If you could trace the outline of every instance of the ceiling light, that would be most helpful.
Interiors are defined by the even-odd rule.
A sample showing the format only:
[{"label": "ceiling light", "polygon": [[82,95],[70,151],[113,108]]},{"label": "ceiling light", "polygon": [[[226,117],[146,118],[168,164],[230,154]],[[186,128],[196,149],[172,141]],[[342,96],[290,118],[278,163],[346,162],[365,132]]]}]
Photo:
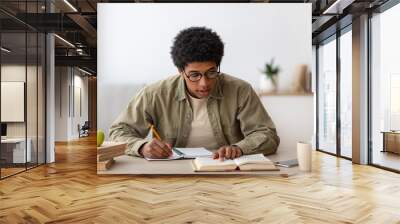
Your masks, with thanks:
[{"label": "ceiling light", "polygon": [[75,48],[75,45],[74,45],[70,42],[60,36],[56,34],[53,35],[68,45],[74,48]]},{"label": "ceiling light", "polygon": [[73,11],[78,12],[78,10],[69,2],[67,1],[69,0],[64,0],[64,1]]},{"label": "ceiling light", "polygon": [[92,76],[92,74],[87,71],[82,69],[78,67],[78,71],[79,70],[84,73],[90,75],[88,76]]},{"label": "ceiling light", "polygon": [[337,0],[327,8],[322,14],[342,14],[344,9],[354,2],[356,0]]},{"label": "ceiling light", "polygon": [[1,47],[1,49],[0,47],[1,51],[3,51],[7,53],[10,53],[12,51],[4,47]]}]

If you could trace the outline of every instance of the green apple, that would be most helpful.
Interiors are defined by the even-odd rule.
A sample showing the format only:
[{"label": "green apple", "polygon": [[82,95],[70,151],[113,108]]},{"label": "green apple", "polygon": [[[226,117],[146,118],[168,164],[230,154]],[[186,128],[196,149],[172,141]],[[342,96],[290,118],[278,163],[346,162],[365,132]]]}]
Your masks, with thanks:
[{"label": "green apple", "polygon": [[103,144],[105,137],[105,135],[103,131],[101,130],[97,130],[97,147],[99,147]]}]

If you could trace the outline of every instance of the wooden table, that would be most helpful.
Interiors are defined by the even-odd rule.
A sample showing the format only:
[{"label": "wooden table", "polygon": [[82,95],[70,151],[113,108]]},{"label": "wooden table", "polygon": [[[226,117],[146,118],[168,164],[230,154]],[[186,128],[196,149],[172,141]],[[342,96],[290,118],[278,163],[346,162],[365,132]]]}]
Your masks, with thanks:
[{"label": "wooden table", "polygon": [[[216,172],[195,172],[192,166],[192,160],[190,159],[173,160],[165,161],[148,161],[142,158],[124,155],[115,158],[115,163],[109,170],[103,171],[97,171],[97,173],[102,175],[113,174],[149,175],[263,175],[282,176],[286,177],[295,174],[299,172],[298,167],[289,168],[279,167],[280,171],[238,171]],[[278,154],[273,155],[267,157],[275,162],[297,158],[292,150],[278,150]]]}]

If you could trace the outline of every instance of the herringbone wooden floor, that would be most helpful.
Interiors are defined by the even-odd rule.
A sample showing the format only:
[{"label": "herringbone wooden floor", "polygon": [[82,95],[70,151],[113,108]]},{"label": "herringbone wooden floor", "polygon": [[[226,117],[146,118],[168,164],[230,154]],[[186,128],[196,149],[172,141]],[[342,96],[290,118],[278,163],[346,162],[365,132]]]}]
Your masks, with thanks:
[{"label": "herringbone wooden floor", "polygon": [[40,167],[4,180],[0,181],[0,223],[222,223],[379,223],[400,223],[400,175],[367,166],[352,165],[350,161],[340,159],[324,154],[315,152],[313,161],[315,169],[311,174],[302,174],[287,178],[279,177],[202,177],[196,176],[176,177],[96,176],[96,151],[93,137],[80,141],[57,145],[56,163]]}]

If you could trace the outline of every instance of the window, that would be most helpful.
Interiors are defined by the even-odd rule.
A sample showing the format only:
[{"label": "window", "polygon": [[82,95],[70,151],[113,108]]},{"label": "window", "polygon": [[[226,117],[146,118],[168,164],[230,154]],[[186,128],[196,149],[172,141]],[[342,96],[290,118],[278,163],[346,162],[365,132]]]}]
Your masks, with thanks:
[{"label": "window", "polygon": [[352,157],[352,26],[349,25],[320,44],[318,50],[318,103],[318,150],[334,154],[349,159]]},{"label": "window", "polygon": [[400,170],[400,65],[399,61],[400,43],[400,33],[398,30],[400,18],[400,5],[397,5],[379,14],[374,14],[371,20],[371,95],[370,103],[373,111],[370,111],[372,147],[370,156],[372,164],[398,170]]},{"label": "window", "polygon": [[400,130],[400,73],[396,73],[398,74],[390,74],[390,119],[390,130]]},{"label": "window", "polygon": [[318,149],[324,151],[332,153],[336,153],[336,40],[334,36],[331,41],[319,46],[318,51],[318,109]]},{"label": "window", "polygon": [[344,33],[340,36],[340,123],[340,154],[345,157],[352,158],[352,38],[351,25],[348,31]]}]

